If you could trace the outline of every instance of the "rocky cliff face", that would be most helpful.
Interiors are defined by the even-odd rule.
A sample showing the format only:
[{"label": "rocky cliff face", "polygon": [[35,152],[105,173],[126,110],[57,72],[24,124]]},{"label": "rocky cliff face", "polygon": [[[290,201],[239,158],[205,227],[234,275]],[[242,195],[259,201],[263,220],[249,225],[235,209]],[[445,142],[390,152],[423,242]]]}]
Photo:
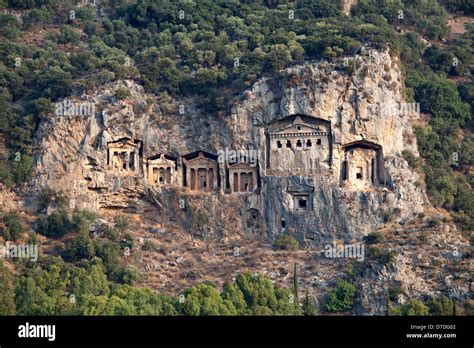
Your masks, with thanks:
[{"label": "rocky cliff face", "polygon": [[[204,208],[211,218],[208,227],[211,232],[226,230],[239,234],[260,234],[270,241],[279,233],[291,233],[302,242],[310,244],[336,239],[351,240],[365,235],[383,224],[388,213],[398,221],[407,220],[423,210],[427,200],[418,174],[412,171],[400,153],[406,149],[418,154],[410,125],[410,116],[397,111],[403,101],[403,87],[398,60],[386,52],[364,50],[361,54],[339,63],[313,62],[285,70],[280,77],[262,79],[236,101],[230,114],[218,116],[206,115],[189,99],[167,101],[145,93],[142,87],[130,81],[121,81],[101,88],[90,94],[71,99],[73,106],[91,102],[95,109],[90,115],[55,115],[41,124],[36,136],[35,175],[33,187],[50,186],[65,190],[71,198],[71,206],[95,210],[120,208],[133,213],[157,208],[164,223],[175,214],[181,202],[193,201],[196,206]],[[215,193],[190,192],[179,183],[175,188],[157,188],[147,182],[145,165],[148,157],[158,154],[165,154],[177,159],[178,169],[182,167],[181,156],[197,151],[217,154],[226,149],[256,149],[258,156],[259,189],[253,193],[225,194],[225,169],[221,166],[220,174],[221,190]],[[330,122],[331,164],[302,175],[284,159],[279,162],[279,175],[273,175],[268,166],[268,128],[276,122],[283,121],[293,114]],[[381,148],[384,183],[364,185],[342,180],[343,164],[346,145],[359,141],[375,144]],[[137,172],[118,175],[111,170],[107,150],[108,144],[122,138],[128,138],[141,143]],[[309,209],[296,210],[294,197],[302,194],[310,196]],[[125,87],[132,95],[124,100],[117,100],[116,89]],[[183,218],[176,220],[184,225]]]},{"label": "rocky cliff face", "polygon": [[[376,254],[367,251],[361,274],[352,275],[359,290],[354,309],[356,314],[386,314],[389,287],[399,287],[403,290],[397,302],[442,291],[454,299],[464,300],[469,293],[467,261],[460,258],[470,247],[451,222],[432,229],[428,224],[430,217],[441,218],[428,203],[422,178],[410,168],[401,155],[403,149],[418,154],[402,92],[403,86],[398,60],[388,53],[364,50],[361,54],[340,63],[312,62],[283,71],[280,76],[262,79],[235,101],[229,114],[206,115],[189,99],[174,100],[145,93],[142,87],[130,81],[120,81],[79,97],[71,97],[72,115],[53,115],[40,125],[35,140],[35,175],[31,185],[33,192],[46,185],[65,191],[70,198],[70,206],[100,211],[108,219],[117,210],[135,214],[134,237],[138,240],[153,239],[161,252],[140,253],[140,243],[136,243],[134,262],[144,276],[144,284],[158,290],[175,293],[192,282],[209,280],[219,284],[245,270],[267,274],[274,280],[289,285],[293,263],[299,264],[301,282],[313,297],[320,300],[337,279],[348,275],[348,267],[355,267],[353,259],[327,259],[322,248],[337,239],[347,243],[361,240],[362,236],[377,229],[385,236],[383,251],[395,253],[393,261],[385,265]],[[234,186],[228,184],[230,166],[219,162],[219,189],[215,192],[191,191],[184,167],[189,154],[201,151],[216,155],[225,150],[256,150],[258,187],[250,192],[232,193]],[[176,180],[173,185],[162,186],[153,183],[146,161],[162,153],[176,160]],[[112,156],[124,144],[137,150],[132,171],[115,171]],[[295,252],[274,251],[269,244],[281,233],[295,236],[306,249]],[[207,216],[200,224],[190,223],[190,215],[199,210]],[[294,141],[289,149],[285,147],[286,138],[305,140],[301,149]],[[116,90],[126,88],[131,95],[119,101]],[[313,138],[298,138],[297,127]],[[426,218],[415,217],[425,210]],[[306,139],[312,140],[311,150],[307,146]],[[270,138],[276,134],[282,138]]]}]

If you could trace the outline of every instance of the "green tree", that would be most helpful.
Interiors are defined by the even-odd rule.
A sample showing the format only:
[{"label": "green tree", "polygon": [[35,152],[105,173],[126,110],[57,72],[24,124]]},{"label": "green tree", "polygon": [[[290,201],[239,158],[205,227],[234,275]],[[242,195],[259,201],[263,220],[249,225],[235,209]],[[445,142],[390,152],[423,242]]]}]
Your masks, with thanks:
[{"label": "green tree", "polygon": [[299,298],[298,283],[298,277],[296,263],[294,263],[293,272],[293,292],[295,296],[296,300],[297,299]]},{"label": "green tree", "polygon": [[356,289],[354,285],[346,281],[342,280],[338,280],[336,283],[336,287],[330,290],[327,294],[326,299],[324,305],[325,310],[331,312],[337,312],[346,311],[352,308],[354,299],[356,293]]},{"label": "green tree", "polygon": [[427,303],[428,309],[429,307],[429,312],[431,315],[440,316],[450,316],[454,315],[453,309],[454,307],[453,301],[449,300],[443,293],[439,298],[431,297],[431,298]]},{"label": "green tree", "polygon": [[24,230],[24,227],[17,213],[8,213],[3,215],[2,220],[6,227],[0,227],[0,233],[5,240],[16,240],[20,237]]},{"label": "green tree", "polygon": [[48,217],[42,217],[38,219],[38,228],[40,233],[48,237],[57,238],[64,236],[67,233],[71,231],[72,225],[67,212],[63,209],[59,209],[52,212]]},{"label": "green tree", "polygon": [[289,235],[284,234],[276,237],[276,239],[273,245],[276,249],[293,250],[295,250],[299,248],[299,243],[294,237]]},{"label": "green tree", "polygon": [[69,258],[73,260],[90,259],[95,256],[96,251],[96,247],[93,241],[90,237],[88,232],[80,232],[79,234],[67,243],[66,248],[66,254]]},{"label": "green tree", "polygon": [[414,316],[429,316],[429,308],[422,302],[419,300],[413,299],[398,307],[389,307],[389,315]]},{"label": "green tree", "polygon": [[285,45],[281,44],[271,45],[270,51],[267,56],[269,60],[270,66],[273,71],[276,72],[286,67],[290,63],[292,62],[291,52]]},{"label": "green tree", "polygon": [[385,237],[383,233],[379,231],[375,232],[372,232],[368,234],[369,235],[363,237],[363,239],[366,243],[370,245],[373,244],[377,244],[383,242],[385,239]]},{"label": "green tree", "polygon": [[196,316],[200,315],[204,316],[215,315],[236,315],[237,311],[231,301],[222,298],[218,289],[208,284],[201,284],[188,289],[183,292],[185,299],[183,303],[180,303],[180,310],[181,314],[186,315]]}]

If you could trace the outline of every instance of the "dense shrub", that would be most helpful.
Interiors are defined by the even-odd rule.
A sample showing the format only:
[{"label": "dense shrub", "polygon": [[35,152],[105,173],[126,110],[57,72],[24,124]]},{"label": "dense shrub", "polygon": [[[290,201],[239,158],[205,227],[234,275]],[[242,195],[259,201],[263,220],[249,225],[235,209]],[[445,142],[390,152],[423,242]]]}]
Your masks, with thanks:
[{"label": "dense shrub", "polygon": [[354,299],[356,293],[356,289],[354,285],[344,280],[340,280],[336,282],[336,287],[328,291],[324,304],[325,310],[331,312],[337,312],[346,311],[352,308]]},{"label": "dense shrub", "polygon": [[38,232],[48,237],[56,238],[61,237],[72,230],[72,224],[69,218],[67,211],[63,209],[56,210],[46,217],[42,217],[38,219]]},{"label": "dense shrub", "polygon": [[449,300],[443,293],[439,298],[431,297],[431,298],[427,303],[427,305],[429,309],[430,315],[441,316],[449,316],[454,315],[454,305],[453,301]]},{"label": "dense shrub", "polygon": [[276,249],[293,250],[295,250],[299,248],[299,243],[293,236],[287,235],[280,235],[278,236],[277,236],[275,241],[273,245]]},{"label": "dense shrub", "polygon": [[388,312],[389,315],[416,316],[426,316],[430,315],[437,316],[447,316],[456,315],[455,310],[455,305],[453,301],[449,300],[446,296],[442,294],[437,298],[432,296],[426,303],[416,299],[411,299],[406,303],[399,306],[395,306],[389,305]]},{"label": "dense shrub", "polygon": [[81,232],[75,237],[69,241],[66,246],[66,256],[73,260],[90,259],[95,256],[96,250],[96,246],[95,244],[87,232]]},{"label": "dense shrub", "polygon": [[368,234],[368,235],[363,237],[363,240],[368,244],[376,244],[380,243],[384,241],[385,237],[382,232],[376,231],[378,232],[373,232]]},{"label": "dense shrub", "polygon": [[413,299],[402,305],[397,307],[389,306],[388,311],[388,315],[405,316],[429,316],[429,308],[420,300]]},{"label": "dense shrub", "polygon": [[24,227],[22,223],[18,214],[14,213],[8,213],[1,216],[1,220],[5,226],[5,227],[0,226],[0,235],[7,241],[11,240],[15,241],[20,237],[24,230]]}]

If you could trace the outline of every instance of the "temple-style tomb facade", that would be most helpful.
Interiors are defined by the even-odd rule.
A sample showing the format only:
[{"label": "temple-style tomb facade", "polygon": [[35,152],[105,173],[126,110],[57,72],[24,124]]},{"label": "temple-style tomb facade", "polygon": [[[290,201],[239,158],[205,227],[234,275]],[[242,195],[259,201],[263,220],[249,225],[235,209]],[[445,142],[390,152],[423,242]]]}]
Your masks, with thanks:
[{"label": "temple-style tomb facade", "polygon": [[139,173],[140,163],[140,153],[141,143],[140,141],[136,141],[130,138],[122,138],[118,140],[107,144],[107,164],[109,168],[114,172],[121,173]]},{"label": "temple-style tomb facade", "polygon": [[247,193],[252,192],[258,188],[258,181],[257,166],[246,163],[237,163],[228,165],[228,180],[230,192],[235,193]]},{"label": "temple-style tomb facade", "polygon": [[163,186],[178,185],[177,168],[176,160],[173,158],[163,154],[158,154],[158,155],[147,158],[147,180],[150,185],[162,187]]},{"label": "temple-style tomb facade", "polygon": [[[256,152],[253,159],[249,155],[221,162],[219,156],[203,151],[198,151],[182,156],[178,161],[178,156],[174,157],[160,153],[143,157],[143,145],[141,141],[126,137],[107,143],[107,169],[115,175],[143,175],[148,186],[155,187],[185,187],[188,191],[205,192],[221,192],[229,194],[240,193],[259,194],[261,187],[261,176],[302,177],[312,177],[316,175],[334,175],[334,169],[339,170],[339,166],[333,166],[333,141],[330,121],[318,118],[296,114],[270,123],[265,126],[264,151]],[[335,149],[340,166],[339,178],[341,185],[357,189],[364,190],[371,186],[385,185],[387,181],[384,166],[384,157],[381,145],[367,140],[358,140],[345,144],[336,144]],[[303,187],[288,187],[287,193],[294,211],[312,210],[314,206],[313,188]],[[264,167],[260,172],[258,154],[263,155]]]},{"label": "temple-style tomb facade", "polygon": [[267,174],[284,176],[289,175],[307,175],[319,172],[330,167],[332,155],[332,146],[330,122],[325,120],[301,115],[294,115],[272,123],[267,130]]},{"label": "temple-style tomb facade", "polygon": [[185,186],[192,191],[204,191],[206,192],[219,190],[220,186],[220,180],[217,156],[201,151],[187,155],[183,157],[184,183]]},{"label": "temple-style tomb facade", "polygon": [[365,140],[361,140],[345,144],[343,148],[344,152],[344,158],[341,167],[341,179],[352,184],[354,186],[362,187],[368,184],[373,185],[385,184],[385,177],[383,163],[383,154],[381,145]]}]

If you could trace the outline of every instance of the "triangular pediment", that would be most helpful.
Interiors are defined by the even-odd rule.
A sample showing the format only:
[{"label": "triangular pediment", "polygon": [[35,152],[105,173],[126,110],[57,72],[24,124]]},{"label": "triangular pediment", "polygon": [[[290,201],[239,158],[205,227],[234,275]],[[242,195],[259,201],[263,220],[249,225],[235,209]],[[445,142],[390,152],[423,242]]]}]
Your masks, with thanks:
[{"label": "triangular pediment", "polygon": [[230,164],[229,167],[231,169],[252,169],[256,168],[255,164],[253,165],[248,164],[250,163],[237,163],[233,164]]},{"label": "triangular pediment", "polygon": [[280,135],[281,134],[292,134],[304,133],[323,132],[327,131],[325,127],[320,125],[316,125],[305,123],[300,116],[297,116],[294,121],[290,124],[272,131],[270,134]]},{"label": "triangular pediment", "polygon": [[315,126],[304,124],[295,124],[295,123],[279,129],[275,131],[271,132],[271,134],[283,134],[296,133],[294,134],[303,133],[322,132],[326,132],[326,131],[323,127]]}]

